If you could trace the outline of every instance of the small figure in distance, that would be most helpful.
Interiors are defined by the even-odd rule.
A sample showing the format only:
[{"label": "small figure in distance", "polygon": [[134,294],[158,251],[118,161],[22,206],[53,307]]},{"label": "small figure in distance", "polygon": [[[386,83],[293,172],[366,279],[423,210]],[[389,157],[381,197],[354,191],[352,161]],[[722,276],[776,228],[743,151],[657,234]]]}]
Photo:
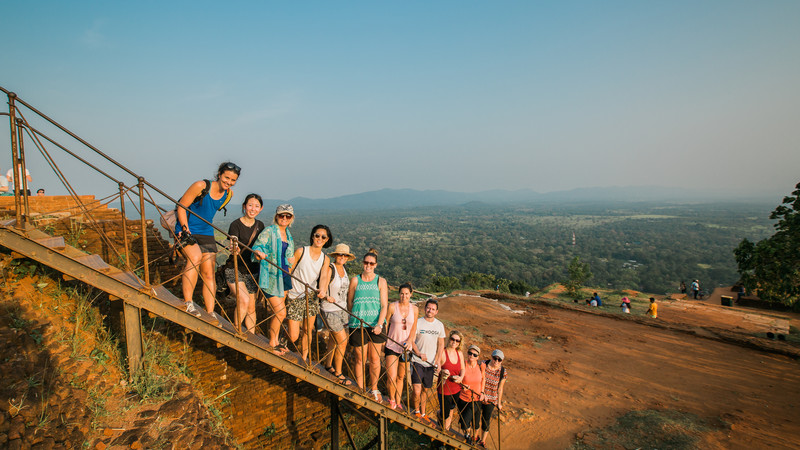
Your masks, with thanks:
[{"label": "small figure in distance", "polygon": [[465,365],[463,356],[460,352],[461,343],[463,339],[461,333],[456,330],[452,330],[449,336],[449,340],[437,364],[440,368],[440,384],[438,389],[441,418],[439,416],[440,423],[445,431],[449,431],[453,416],[452,411],[456,405],[456,400],[461,390],[460,384],[464,375]]},{"label": "small figure in distance", "polygon": [[622,312],[626,314],[630,314],[631,312],[631,305],[630,300],[626,297],[622,297],[622,302],[620,306],[622,308]]},{"label": "small figure in distance", "polygon": [[685,295],[687,290],[687,287],[684,281],[682,280],[680,283],[680,292]]},{"label": "small figure in distance", "polygon": [[[330,258],[321,251],[333,243],[333,236],[328,226],[319,224],[312,228],[309,239],[311,245],[298,248],[294,254],[295,263],[292,269],[292,287],[287,297],[286,306],[288,321],[288,329],[289,341],[294,342],[300,337],[300,351],[302,359],[306,360],[310,350],[311,336],[319,309],[320,300],[324,301],[327,296],[330,279]],[[306,285],[311,286],[307,295]]]},{"label": "small figure in distance", "polygon": [[[235,312],[235,321],[238,327],[243,321],[246,331],[253,333],[255,329],[256,318],[255,301],[255,295],[258,291],[257,279],[259,271],[259,264],[252,261],[252,253],[248,248],[240,252],[237,244],[236,248],[231,248],[231,254],[225,264],[224,269],[225,278],[231,292],[235,295],[236,291],[236,286],[238,282],[238,294]],[[258,194],[252,193],[247,195],[242,205],[242,217],[232,222],[229,227],[228,234],[237,237],[237,242],[244,244],[250,248],[265,227],[264,223],[256,218],[263,208],[263,200]],[[239,256],[238,275],[234,270],[234,260]]]},{"label": "small figure in distance", "polygon": [[45,189],[41,188],[37,190],[36,195],[39,196],[45,196]]},{"label": "small figure in distance", "polygon": [[412,349],[416,335],[417,321],[419,314],[418,307],[410,303],[413,289],[410,283],[404,283],[399,288],[399,301],[389,304],[387,314],[389,319],[388,330],[388,337],[385,348],[386,382],[388,389],[390,407],[395,410],[398,405],[402,406],[402,394],[407,372],[409,357],[409,353]]},{"label": "small figure in distance", "polygon": [[259,286],[266,297],[273,312],[268,327],[268,334],[269,344],[275,353],[284,354],[288,350],[287,346],[279,341],[280,326],[286,315],[285,298],[292,285],[292,280],[289,271],[294,264],[294,241],[289,229],[293,222],[294,216],[293,207],[287,203],[277,206],[273,220],[273,224],[267,227],[258,237],[253,246],[253,259],[260,261],[259,274]]},{"label": "small figure in distance", "polygon": [[652,318],[657,318],[657,306],[656,301],[654,297],[650,297],[650,303],[649,308],[647,312],[647,315]]},{"label": "small figure in distance", "polygon": [[329,293],[321,303],[321,314],[330,331],[327,347],[327,356],[325,368],[337,378],[341,384],[350,385],[351,383],[342,372],[342,365],[348,339],[347,325],[349,317],[347,310],[347,299],[350,282],[345,266],[346,263],[355,259],[348,245],[339,243],[329,255],[333,260],[331,267],[331,279],[328,289]]},{"label": "small figure in distance", "polygon": [[690,289],[695,300],[699,298],[698,297],[700,289],[699,280],[695,279],[691,284]]},{"label": "small figure in distance", "polygon": [[464,375],[462,381],[462,388],[459,395],[456,400],[459,410],[459,420],[467,442],[472,444],[473,436],[473,431],[477,435],[477,428],[479,427],[480,417],[479,403],[483,400],[485,377],[484,371],[485,367],[479,359],[480,355],[480,348],[474,344],[468,348],[464,371]]},{"label": "small figure in distance", "polygon": [[351,279],[348,294],[348,309],[352,312],[348,324],[350,331],[349,342],[355,353],[354,369],[358,386],[363,389],[366,381],[365,364],[369,360],[370,387],[369,392],[377,402],[382,400],[382,395],[378,388],[378,384],[380,377],[381,361],[380,356],[386,339],[383,330],[388,308],[388,286],[386,280],[374,272],[377,265],[377,250],[371,248],[363,257],[363,270],[361,274]]},{"label": "small figure in distance", "polygon": [[478,436],[477,432],[481,430],[480,439],[480,446],[485,448],[487,439],[489,432],[491,419],[495,406],[500,412],[502,409],[502,402],[504,387],[507,377],[507,372],[502,365],[504,358],[504,353],[499,349],[492,351],[492,359],[485,362],[485,376],[484,393],[481,403],[481,419],[480,430],[476,426],[476,439]]},{"label": "small figure in distance", "polygon": [[[196,181],[188,188],[179,201],[182,207],[176,207],[176,218],[175,233],[181,245],[181,249],[186,258],[186,265],[182,274],[182,290],[187,312],[200,315],[193,301],[193,295],[199,275],[203,285],[202,294],[205,308],[208,313],[214,314],[216,288],[215,271],[216,242],[214,236],[214,228],[205,221],[212,223],[216,213],[225,203],[229,190],[234,186],[241,172],[240,167],[230,162],[219,165],[214,181],[210,182],[209,188],[203,197],[197,199],[206,188],[206,180]],[[188,209],[196,214],[189,214],[184,208]]]},{"label": "small figure in distance", "polygon": [[603,305],[602,301],[600,297],[597,292],[594,292],[593,295],[592,300],[593,298],[596,302],[596,305],[592,305],[595,306],[602,307]]},{"label": "small figure in distance", "polygon": [[427,390],[432,387],[434,375],[445,345],[446,332],[443,323],[434,317],[438,314],[439,307],[436,299],[430,298],[425,305],[425,314],[417,320],[417,334],[413,346],[412,371],[411,376],[413,391],[413,414],[420,419],[428,419],[426,414],[427,396]]},{"label": "small figure in distance", "polygon": [[[19,181],[20,186],[14,186],[16,190],[21,192],[23,186],[28,186],[27,193],[28,197],[31,195],[30,186],[32,179],[31,175],[28,169],[26,167],[25,172],[24,180],[23,181],[22,171],[19,172]],[[6,176],[7,181],[7,185],[10,186],[14,181],[13,167],[7,171]],[[27,183],[24,182],[27,181]]]},{"label": "small figure in distance", "polygon": [[590,297],[587,301],[588,304],[593,307],[597,307],[598,305],[597,299],[593,296],[594,297]]},{"label": "small figure in distance", "polygon": [[13,195],[13,194],[9,192],[9,186],[8,181],[6,177],[0,175],[0,195]]}]

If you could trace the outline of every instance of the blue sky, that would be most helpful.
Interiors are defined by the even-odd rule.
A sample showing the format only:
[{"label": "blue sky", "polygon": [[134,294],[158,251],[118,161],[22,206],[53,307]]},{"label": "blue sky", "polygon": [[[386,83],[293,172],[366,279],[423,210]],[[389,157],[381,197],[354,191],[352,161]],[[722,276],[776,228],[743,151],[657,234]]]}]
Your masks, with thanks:
[{"label": "blue sky", "polygon": [[[460,191],[527,188],[543,192],[581,187],[655,185],[773,195],[778,202],[800,179],[800,1],[543,2],[520,1],[354,2],[118,2],[4,1],[0,84],[177,197],[194,180],[211,176],[218,163],[230,159],[244,167],[236,193],[257,192],[268,198],[323,198],[384,188],[442,189]],[[54,193],[64,191],[32,147],[28,156],[35,183]],[[78,189],[100,193],[115,190],[75,168]],[[10,154],[8,134],[4,131],[0,151]],[[11,158],[2,157],[0,167],[6,171]]]}]

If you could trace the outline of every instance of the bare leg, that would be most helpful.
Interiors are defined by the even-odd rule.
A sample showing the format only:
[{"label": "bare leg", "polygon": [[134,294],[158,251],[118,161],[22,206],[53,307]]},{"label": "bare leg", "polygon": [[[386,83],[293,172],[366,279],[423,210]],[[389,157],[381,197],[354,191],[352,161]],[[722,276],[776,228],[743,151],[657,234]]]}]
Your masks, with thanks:
[{"label": "bare leg", "polygon": [[270,319],[268,333],[269,345],[273,347],[277,346],[279,342],[280,325],[286,317],[286,312],[284,300],[285,300],[285,296],[283,297],[271,297],[268,299],[273,311],[273,317]]},{"label": "bare leg", "polygon": [[380,354],[383,348],[383,344],[376,344],[370,342],[367,346],[369,350],[369,362],[370,382],[371,390],[378,390],[378,384],[380,375],[381,365]]},{"label": "bare leg", "polygon": [[397,381],[398,363],[398,357],[394,355],[388,355],[385,357],[386,373],[386,383],[388,392],[388,396],[391,402],[396,402],[396,393],[398,389],[398,386],[396,386]]},{"label": "bare leg", "polygon": [[193,301],[193,294],[199,274],[199,269],[202,259],[202,253],[198,244],[186,246],[183,249],[184,256],[186,257],[186,264],[182,274],[182,291],[185,303]]},{"label": "bare leg", "polygon": [[216,299],[215,262],[215,253],[202,253],[202,261],[200,265],[200,277],[204,284],[202,292],[202,296],[204,300],[204,305],[207,312],[211,314],[214,310]]},{"label": "bare leg", "polygon": [[364,381],[365,375],[364,370],[364,366],[366,354],[366,345],[354,347],[355,358],[354,365],[356,382],[359,388],[364,388]]}]

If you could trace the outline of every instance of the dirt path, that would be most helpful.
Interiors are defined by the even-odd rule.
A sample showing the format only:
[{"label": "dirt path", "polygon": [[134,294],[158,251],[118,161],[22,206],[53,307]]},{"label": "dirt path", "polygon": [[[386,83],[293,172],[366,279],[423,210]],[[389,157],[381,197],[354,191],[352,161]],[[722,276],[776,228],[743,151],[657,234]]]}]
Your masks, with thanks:
[{"label": "dirt path", "polygon": [[478,343],[485,352],[500,346],[506,354],[509,373],[506,395],[508,406],[504,419],[502,449],[564,449],[576,442],[576,437],[592,435],[590,430],[610,427],[622,414],[638,410],[672,410],[695,414],[715,426],[702,433],[699,448],[798,448],[800,444],[800,422],[795,418],[800,402],[800,368],[796,359],[751,349],[670,329],[671,322],[685,330],[686,325],[753,332],[769,320],[744,320],[743,315],[754,315],[753,311],[742,311],[737,314],[704,309],[704,305],[688,306],[666,301],[660,309],[660,328],[628,320],[544,306],[526,307],[523,315],[509,311],[496,302],[479,297],[459,296],[442,300],[440,317],[450,330],[453,326],[465,332],[467,341]]}]

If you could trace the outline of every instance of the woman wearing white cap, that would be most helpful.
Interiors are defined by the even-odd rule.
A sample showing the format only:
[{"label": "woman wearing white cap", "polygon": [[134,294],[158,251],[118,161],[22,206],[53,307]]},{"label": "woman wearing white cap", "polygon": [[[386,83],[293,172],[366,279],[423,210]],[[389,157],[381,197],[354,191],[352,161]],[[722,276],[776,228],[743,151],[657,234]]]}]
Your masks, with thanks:
[{"label": "woman wearing white cap", "polygon": [[[269,323],[268,333],[269,343],[276,353],[283,354],[289,349],[279,341],[280,325],[286,316],[285,300],[287,293],[292,287],[291,276],[287,273],[294,264],[294,242],[289,229],[294,219],[293,208],[290,204],[282,204],[277,207],[272,224],[263,231],[253,245],[253,259],[260,261],[259,286],[267,298],[273,311],[273,315]],[[279,270],[276,265],[283,269]]]},{"label": "woman wearing white cap", "polygon": [[349,318],[347,308],[347,298],[350,282],[345,266],[346,263],[355,259],[347,244],[338,244],[329,255],[334,260],[331,269],[331,279],[328,289],[328,295],[321,303],[320,307],[322,316],[331,333],[328,340],[327,351],[328,355],[325,364],[325,368],[339,379],[340,383],[348,385],[352,383],[342,374],[342,365],[348,337],[347,325]]},{"label": "woman wearing white cap", "polygon": [[495,406],[498,410],[502,410],[502,400],[504,387],[507,377],[507,373],[502,364],[505,356],[501,350],[497,349],[492,352],[492,359],[485,362],[485,380],[483,396],[481,403],[481,428],[476,427],[476,440],[480,435],[480,446],[485,447],[492,415]]}]

